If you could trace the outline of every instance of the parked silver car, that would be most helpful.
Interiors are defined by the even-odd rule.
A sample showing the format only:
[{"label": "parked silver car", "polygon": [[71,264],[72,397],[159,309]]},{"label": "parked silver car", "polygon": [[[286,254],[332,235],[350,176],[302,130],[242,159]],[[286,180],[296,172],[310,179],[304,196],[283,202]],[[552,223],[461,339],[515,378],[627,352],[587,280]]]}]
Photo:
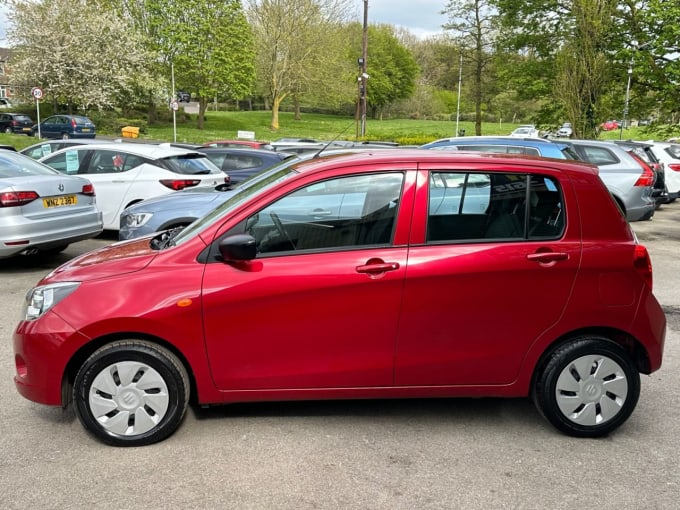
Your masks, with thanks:
[{"label": "parked silver car", "polygon": [[28,157],[12,151],[0,150],[0,258],[5,258],[24,253],[58,253],[74,242],[93,237],[102,232],[103,226],[102,214],[96,206],[95,191],[90,181],[81,177],[63,175]]},{"label": "parked silver car", "polygon": [[607,187],[625,214],[628,221],[639,221],[652,219],[656,205],[653,193],[653,188],[656,176],[653,170],[647,166],[643,167],[625,148],[611,141],[577,140],[569,140],[571,145],[582,160],[598,165],[600,177]]}]

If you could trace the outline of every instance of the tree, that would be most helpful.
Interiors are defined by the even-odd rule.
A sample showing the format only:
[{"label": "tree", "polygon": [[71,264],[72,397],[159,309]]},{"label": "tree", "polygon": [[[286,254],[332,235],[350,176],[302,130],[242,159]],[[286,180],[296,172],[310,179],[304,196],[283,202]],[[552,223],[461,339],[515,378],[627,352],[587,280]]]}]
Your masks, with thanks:
[{"label": "tree", "polygon": [[171,0],[154,0],[146,2],[149,28],[157,38],[158,50],[167,66],[173,66],[177,87],[192,91],[199,101],[198,129],[203,129],[205,112],[209,101],[219,93],[234,99],[243,98],[250,93],[254,78],[254,51],[252,34],[239,0],[185,0],[178,2]]},{"label": "tree", "polygon": [[154,80],[147,64],[153,57],[143,44],[138,34],[113,11],[100,2],[80,0],[45,0],[38,2],[10,1],[8,37],[13,43],[12,74],[12,85],[26,96],[32,86],[40,86],[45,93],[45,97],[57,104],[67,104],[70,112],[75,107],[104,109],[115,106],[122,97],[133,93],[140,84],[149,84]]},{"label": "tree", "polygon": [[256,64],[259,88],[270,104],[272,113],[270,127],[274,130],[279,129],[279,112],[282,102],[290,96],[298,103],[302,97],[312,92],[316,95],[329,98],[347,92],[348,88],[338,77],[343,78],[348,71],[346,62],[342,61],[344,54],[341,33],[342,22],[346,19],[350,2],[346,0],[249,0],[247,14],[255,35],[258,50]]},{"label": "tree", "polygon": [[485,73],[492,61],[495,37],[497,33],[497,13],[488,0],[449,0],[442,14],[448,15],[449,21],[444,25],[445,29],[453,33],[460,46],[470,49],[466,53],[473,64],[473,93],[475,108],[475,135],[481,135],[482,113],[482,106],[485,98],[484,87]]}]

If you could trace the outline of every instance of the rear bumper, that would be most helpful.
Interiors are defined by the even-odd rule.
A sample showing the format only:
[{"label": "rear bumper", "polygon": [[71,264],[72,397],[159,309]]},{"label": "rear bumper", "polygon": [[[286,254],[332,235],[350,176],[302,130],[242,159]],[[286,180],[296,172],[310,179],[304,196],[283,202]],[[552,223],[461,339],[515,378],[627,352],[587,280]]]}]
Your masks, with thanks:
[{"label": "rear bumper", "polygon": [[47,220],[32,221],[22,217],[15,217],[13,224],[9,225],[4,229],[4,235],[0,240],[0,258],[6,258],[36,249],[48,249],[69,244],[99,235],[103,230],[102,213],[98,210],[90,210],[81,214],[65,217],[57,217]]}]

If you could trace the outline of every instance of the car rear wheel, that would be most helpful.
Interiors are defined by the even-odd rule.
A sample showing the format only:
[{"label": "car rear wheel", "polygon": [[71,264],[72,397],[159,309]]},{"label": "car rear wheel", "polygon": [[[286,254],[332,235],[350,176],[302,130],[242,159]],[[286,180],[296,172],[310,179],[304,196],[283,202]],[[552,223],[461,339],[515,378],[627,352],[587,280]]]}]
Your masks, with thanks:
[{"label": "car rear wheel", "polygon": [[13,132],[12,128],[10,127],[6,127],[5,129],[5,133],[10,134],[14,133]]},{"label": "car rear wheel", "polygon": [[65,140],[68,140],[70,137],[68,133],[62,133],[62,134],[61,138]]},{"label": "car rear wheel", "polygon": [[603,337],[591,336],[577,338],[553,352],[536,378],[533,395],[536,406],[549,422],[566,434],[579,437],[598,437],[608,434],[627,420],[637,404],[640,390],[640,379],[638,370],[628,353],[619,345]]},{"label": "car rear wheel", "polygon": [[138,340],[123,340],[104,346],[91,355],[80,368],[75,379],[73,397],[76,413],[83,426],[102,442],[116,446],[141,446],[151,444],[167,438],[179,427],[187,408],[190,390],[188,374],[180,360],[169,350],[150,342]]}]

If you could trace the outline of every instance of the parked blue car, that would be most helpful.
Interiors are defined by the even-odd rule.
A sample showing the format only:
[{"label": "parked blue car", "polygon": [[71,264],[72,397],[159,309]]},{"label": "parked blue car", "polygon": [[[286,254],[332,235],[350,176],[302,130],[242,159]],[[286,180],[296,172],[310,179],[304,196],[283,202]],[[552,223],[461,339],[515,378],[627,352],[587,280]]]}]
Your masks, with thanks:
[{"label": "parked blue car", "polygon": [[84,116],[74,115],[54,115],[47,118],[40,123],[33,126],[32,131],[33,135],[43,138],[60,139],[83,138],[95,138],[96,134],[96,126],[90,119]]},{"label": "parked blue car", "polygon": [[530,155],[560,159],[570,159],[579,160],[580,158],[569,143],[538,138],[530,138],[494,136],[476,136],[472,137],[456,137],[440,139],[421,146],[420,149],[441,150],[457,150]]}]

